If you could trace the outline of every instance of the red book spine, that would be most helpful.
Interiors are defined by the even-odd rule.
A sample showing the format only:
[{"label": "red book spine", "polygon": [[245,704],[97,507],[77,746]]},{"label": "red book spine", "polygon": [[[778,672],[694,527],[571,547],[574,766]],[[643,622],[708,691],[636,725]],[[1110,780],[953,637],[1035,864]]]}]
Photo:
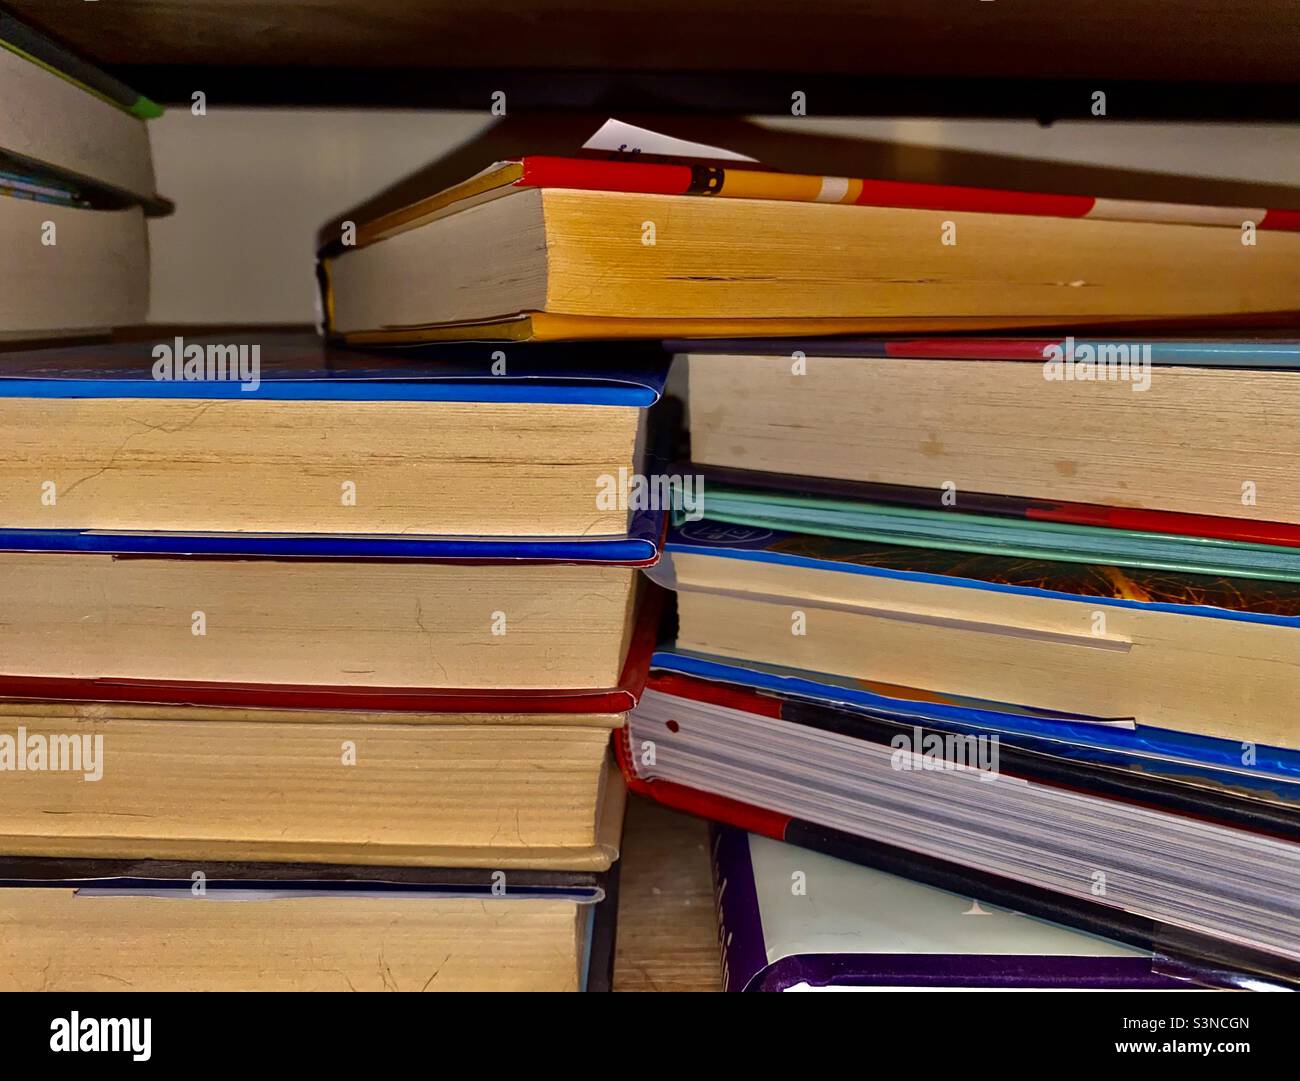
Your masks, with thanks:
[{"label": "red book spine", "polygon": [[577,159],[545,156],[529,156],[522,159],[523,173],[516,185],[655,194],[685,194],[691,187],[692,169],[687,165]]},{"label": "red book spine", "polygon": [[1300,548],[1300,526],[1285,523],[1267,522],[1185,513],[1064,503],[1049,505],[1030,505],[1025,512],[1026,518],[1070,524],[1097,526],[1135,531],[1151,532]]},{"label": "red book spine", "polygon": [[1294,210],[1279,210],[1271,209],[1266,211],[1265,215],[1258,225],[1259,229],[1286,231],[1300,231],[1300,211]]},{"label": "red book spine", "polygon": [[1088,196],[1054,195],[968,187],[873,180],[863,180],[861,193],[855,201],[859,205],[900,208],[1077,218],[1086,216],[1094,207],[1096,199]]}]

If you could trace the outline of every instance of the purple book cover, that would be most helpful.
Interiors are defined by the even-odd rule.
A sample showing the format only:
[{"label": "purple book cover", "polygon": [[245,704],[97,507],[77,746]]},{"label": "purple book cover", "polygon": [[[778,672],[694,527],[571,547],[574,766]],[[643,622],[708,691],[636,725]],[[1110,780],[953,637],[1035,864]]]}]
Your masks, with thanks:
[{"label": "purple book cover", "polygon": [[723,966],[723,988],[729,991],[775,991],[877,988],[1193,989],[1220,982],[1165,963],[1150,952],[992,906],[923,884],[730,827],[714,826],[712,840],[713,865]]}]

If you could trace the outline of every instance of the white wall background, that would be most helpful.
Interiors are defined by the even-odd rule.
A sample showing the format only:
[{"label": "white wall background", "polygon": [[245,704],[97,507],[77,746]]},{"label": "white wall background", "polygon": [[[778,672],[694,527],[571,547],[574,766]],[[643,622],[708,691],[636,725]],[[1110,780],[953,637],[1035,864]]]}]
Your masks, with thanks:
[{"label": "white wall background", "polygon": [[175,108],[149,124],[159,191],[177,204],[174,215],[150,222],[151,263],[151,323],[311,323],[315,312],[314,250],[316,230],[334,215],[363,200],[473,136],[487,124],[484,114],[383,111],[210,110],[206,116],[193,116],[188,109]]},{"label": "white wall background", "polygon": [[[178,107],[150,125],[159,190],[178,205],[173,217],[151,221],[152,275],[151,321],[158,323],[311,323],[315,316],[313,261],[315,232],[325,221],[475,137],[492,122],[485,113],[382,110],[321,111],[212,109],[203,117]],[[1186,125],[1075,121],[1044,127],[1031,121],[774,118],[760,121],[770,128],[1011,155],[1020,157],[1208,177],[1295,185],[1300,182],[1300,127],[1271,125]]]}]

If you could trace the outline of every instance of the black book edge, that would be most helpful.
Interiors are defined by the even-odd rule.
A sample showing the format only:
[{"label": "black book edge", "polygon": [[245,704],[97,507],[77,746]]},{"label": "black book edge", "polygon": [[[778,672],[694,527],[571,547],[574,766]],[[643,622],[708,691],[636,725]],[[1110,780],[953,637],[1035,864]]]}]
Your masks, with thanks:
[{"label": "black book edge", "polygon": [[613,992],[617,938],[617,929],[619,906],[620,861],[616,861],[600,876],[603,884],[604,898],[595,905],[588,957],[586,991],[596,993]]},{"label": "black book edge", "polygon": [[[232,887],[251,889],[297,885],[302,887],[336,889],[378,887],[439,888],[489,891],[500,882],[506,893],[590,891],[598,896],[606,891],[607,872],[477,868],[458,868],[235,861],[189,861],[0,856],[0,888],[22,886],[69,886],[94,887],[129,882],[138,889],[191,883],[193,874],[202,873],[209,888]],[[504,882],[494,876],[504,873]]]}]

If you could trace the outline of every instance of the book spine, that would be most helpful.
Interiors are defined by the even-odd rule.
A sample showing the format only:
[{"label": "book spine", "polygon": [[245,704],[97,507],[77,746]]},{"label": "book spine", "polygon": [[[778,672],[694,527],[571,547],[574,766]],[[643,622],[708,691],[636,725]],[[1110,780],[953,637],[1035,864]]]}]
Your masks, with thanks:
[{"label": "book spine", "polygon": [[752,985],[767,967],[767,955],[749,848],[749,835],[741,829],[715,824],[711,827],[712,865],[722,970],[722,990],[727,991],[743,991]]}]

